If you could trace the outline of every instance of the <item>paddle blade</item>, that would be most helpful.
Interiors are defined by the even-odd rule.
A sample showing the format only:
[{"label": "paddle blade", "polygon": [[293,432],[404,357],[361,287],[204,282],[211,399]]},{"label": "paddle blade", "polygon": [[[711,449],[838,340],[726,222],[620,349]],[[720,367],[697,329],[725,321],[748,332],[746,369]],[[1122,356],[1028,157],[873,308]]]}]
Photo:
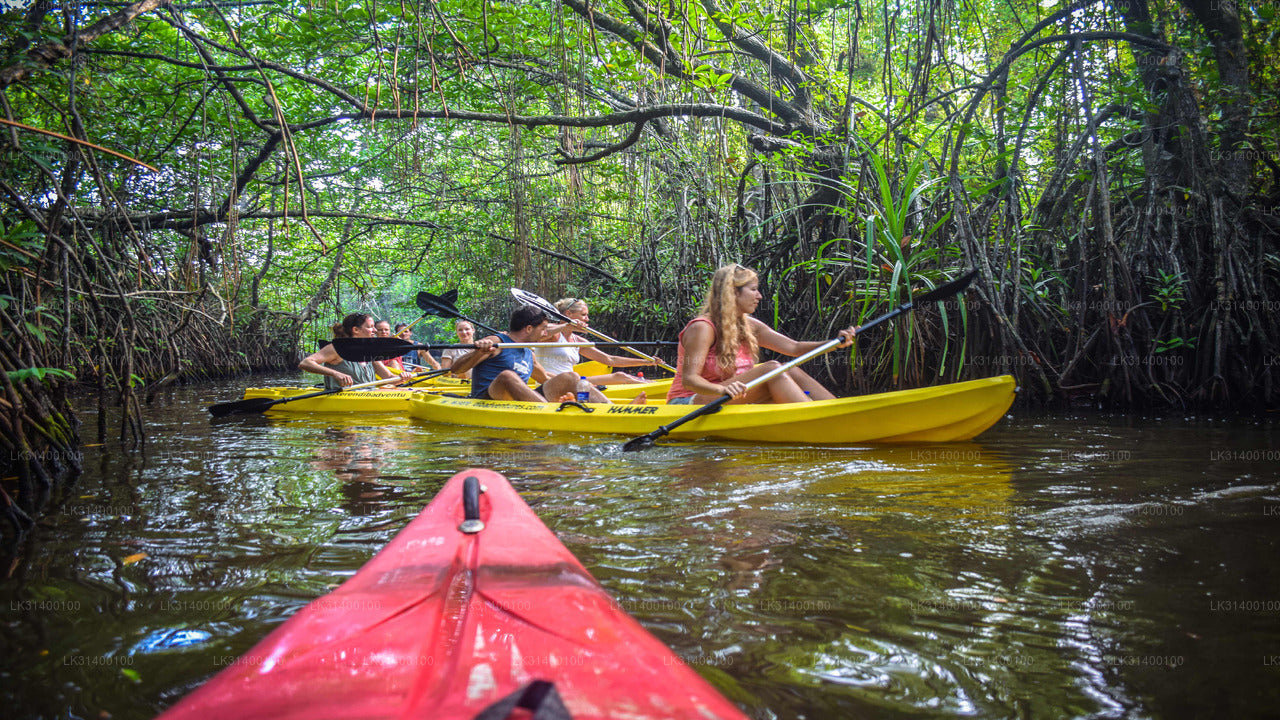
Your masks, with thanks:
[{"label": "paddle blade", "polygon": [[451,294],[456,301],[456,291],[450,291],[443,298],[424,291],[417,294],[416,299],[416,304],[425,314],[448,318],[454,318],[460,315],[452,300],[447,299]]},{"label": "paddle blade", "polygon": [[624,452],[633,452],[645,450],[655,445],[656,438],[654,433],[644,435],[634,438],[625,443],[622,448]]},{"label": "paddle blade", "polygon": [[915,304],[920,304],[928,302],[935,302],[946,299],[962,292],[966,289],[977,274],[978,270],[974,269],[960,277],[936,288],[925,294],[912,299]]},{"label": "paddle blade", "polygon": [[558,312],[554,305],[540,296],[531,293],[518,288],[511,288],[510,291],[513,297],[519,302],[525,305],[531,305],[539,308],[560,318],[565,317]]},{"label": "paddle blade", "polygon": [[251,398],[242,400],[222,403],[211,405],[207,409],[213,417],[222,417],[234,414],[257,413],[264,412],[279,401],[271,398]]},{"label": "paddle blade", "polygon": [[430,345],[419,345],[394,337],[387,338],[338,338],[333,341],[332,345],[339,356],[345,360],[355,362],[368,362],[393,358],[403,355],[412,350],[430,349]]}]

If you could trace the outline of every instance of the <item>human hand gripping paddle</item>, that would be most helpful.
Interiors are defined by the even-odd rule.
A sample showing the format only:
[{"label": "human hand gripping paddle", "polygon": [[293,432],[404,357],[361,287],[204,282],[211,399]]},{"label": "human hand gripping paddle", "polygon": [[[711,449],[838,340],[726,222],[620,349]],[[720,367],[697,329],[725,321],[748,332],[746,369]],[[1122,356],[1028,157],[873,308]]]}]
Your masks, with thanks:
[{"label": "human hand gripping paddle", "polygon": [[[356,362],[368,362],[397,357],[414,350],[451,349],[477,349],[476,343],[462,344],[417,344],[394,337],[386,338],[337,338],[331,342],[336,353],[345,360]],[[496,348],[596,347],[599,343],[583,342],[536,342],[514,343],[504,342],[492,344]],[[656,342],[652,343],[633,343],[642,345],[649,344],[655,345],[672,343]]]},{"label": "human hand gripping paddle", "polygon": [[[557,310],[554,305],[538,295],[516,288],[511,288],[511,295],[524,304],[536,306],[559,320],[572,323],[572,320]],[[637,357],[654,362],[657,366],[674,373],[676,369],[657,357],[651,356],[624,345],[620,349],[624,350]],[[589,327],[584,327],[583,331],[603,340],[615,343],[619,342],[610,337]],[[630,343],[634,346],[642,343]]]},{"label": "human hand gripping paddle", "polygon": [[[902,304],[890,311],[860,326],[857,331],[861,333],[907,312],[924,303],[941,301],[960,293],[968,286],[977,273],[976,269],[966,274],[908,302]],[[734,397],[726,394],[684,416],[645,435],[634,438],[623,445],[623,451],[628,452],[643,450],[653,446],[656,440],[668,434],[674,429],[697,418],[716,412]],[[812,350],[745,384],[746,389],[759,385],[808,360],[831,351],[842,342],[842,338],[835,338]]]},{"label": "human hand gripping paddle", "polygon": [[499,334],[499,331],[482,323],[464,315],[454,305],[457,295],[457,291],[453,290],[440,297],[424,291],[417,294],[416,299],[416,304],[427,315],[434,315],[447,318],[453,318],[465,320],[493,335]]},{"label": "human hand gripping paddle", "polygon": [[[260,413],[278,405],[294,401],[334,394],[346,391],[365,389],[401,382],[401,378],[395,377],[333,389],[279,399],[265,398],[253,398],[211,405],[207,409],[215,418],[235,414]],[[408,386],[450,372],[446,369],[415,375],[411,381],[404,384]]]}]

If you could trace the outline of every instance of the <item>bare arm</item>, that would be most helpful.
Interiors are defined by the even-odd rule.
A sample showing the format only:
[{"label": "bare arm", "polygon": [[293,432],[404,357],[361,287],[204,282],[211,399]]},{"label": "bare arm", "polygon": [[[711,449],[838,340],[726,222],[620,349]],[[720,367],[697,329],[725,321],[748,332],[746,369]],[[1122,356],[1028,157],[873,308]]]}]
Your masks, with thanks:
[{"label": "bare arm", "polygon": [[428,350],[418,350],[418,356],[420,360],[425,360],[425,363],[420,362],[419,364],[425,365],[435,370],[443,369],[441,363],[435,359]]},{"label": "bare arm", "polygon": [[499,349],[493,346],[501,340],[496,336],[489,336],[479,340],[474,344],[478,347],[470,353],[454,361],[450,367],[452,374],[459,375],[468,371],[484,360],[498,354]]},{"label": "bare arm", "polygon": [[[754,329],[759,345],[787,356],[796,357],[824,345],[828,341],[797,341],[775,330],[756,318],[750,316],[749,321]],[[841,347],[846,347],[852,343],[857,328],[852,326],[842,330],[838,333],[842,340]]]},{"label": "bare arm", "polygon": [[685,388],[701,395],[722,395],[727,393],[723,385],[710,382],[701,376],[701,371],[714,341],[714,329],[707,323],[691,323],[684,331],[681,342],[684,349],[684,364],[682,370],[681,381]]},{"label": "bare arm", "polygon": [[531,376],[537,383],[545,383],[548,378],[548,374],[543,366],[538,361],[535,356],[533,360],[533,366],[531,372]]},{"label": "bare arm", "polygon": [[339,371],[335,368],[329,367],[329,363],[336,363],[342,361],[331,344],[330,344],[302,360],[297,367],[304,371],[334,378],[338,383],[344,387],[351,385],[354,381],[350,376]]},{"label": "bare arm", "polygon": [[625,357],[612,355],[605,353],[597,348],[581,348],[580,353],[582,356],[614,368],[621,367],[629,367],[650,366],[657,365],[656,361],[635,357]]},{"label": "bare arm", "polygon": [[379,379],[406,378],[412,375],[407,373],[398,372],[388,367],[381,361],[373,361],[373,365],[375,372],[375,376]]}]

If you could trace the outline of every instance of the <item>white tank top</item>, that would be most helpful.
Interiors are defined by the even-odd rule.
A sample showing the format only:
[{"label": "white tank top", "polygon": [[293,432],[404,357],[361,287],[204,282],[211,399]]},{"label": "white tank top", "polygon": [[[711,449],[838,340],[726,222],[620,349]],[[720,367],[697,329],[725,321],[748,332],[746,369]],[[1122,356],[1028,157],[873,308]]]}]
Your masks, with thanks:
[{"label": "white tank top", "polygon": [[[579,349],[574,347],[561,347],[557,348],[534,348],[535,357],[550,377],[566,372],[573,372],[573,366],[580,362]],[[560,334],[557,342],[581,342],[581,338],[571,334],[567,340],[564,335]]]}]

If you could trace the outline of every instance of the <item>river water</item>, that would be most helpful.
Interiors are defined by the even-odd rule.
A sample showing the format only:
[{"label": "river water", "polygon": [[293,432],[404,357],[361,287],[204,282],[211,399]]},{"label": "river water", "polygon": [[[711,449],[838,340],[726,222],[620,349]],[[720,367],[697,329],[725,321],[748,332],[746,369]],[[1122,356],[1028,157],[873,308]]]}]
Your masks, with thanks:
[{"label": "river water", "polygon": [[[1280,709],[1280,435],[1273,421],[1032,414],[1016,410],[976,441],[956,444],[831,449],[710,442],[675,444],[624,455],[617,439],[433,426],[398,417],[243,417],[211,422],[204,406],[238,397],[244,381],[177,389],[151,409],[146,457],[100,446],[86,449],[85,473],[63,504],[40,524],[0,582],[0,692],[6,717],[149,718],[243,653],[302,606],[342,583],[410,521],[452,474],[475,465],[504,473],[544,521],[625,609],[753,718],[938,717],[1275,717]],[[257,384],[292,384],[297,378],[275,377]]]}]

